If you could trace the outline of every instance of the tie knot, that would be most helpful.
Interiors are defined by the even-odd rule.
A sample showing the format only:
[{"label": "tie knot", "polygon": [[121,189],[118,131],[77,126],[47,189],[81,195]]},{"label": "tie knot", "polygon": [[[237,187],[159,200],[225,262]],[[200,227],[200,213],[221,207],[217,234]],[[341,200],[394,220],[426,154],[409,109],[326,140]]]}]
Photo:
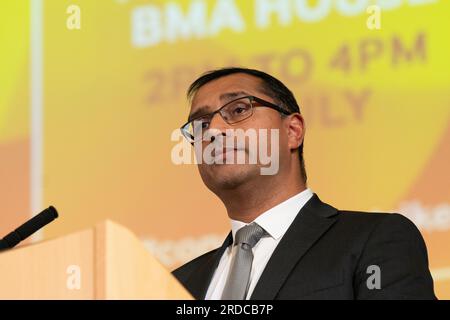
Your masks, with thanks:
[{"label": "tie knot", "polygon": [[244,244],[248,245],[252,249],[258,242],[266,233],[264,229],[256,223],[252,223],[248,225],[244,227],[243,227],[236,232],[235,239],[234,243],[239,245]]}]

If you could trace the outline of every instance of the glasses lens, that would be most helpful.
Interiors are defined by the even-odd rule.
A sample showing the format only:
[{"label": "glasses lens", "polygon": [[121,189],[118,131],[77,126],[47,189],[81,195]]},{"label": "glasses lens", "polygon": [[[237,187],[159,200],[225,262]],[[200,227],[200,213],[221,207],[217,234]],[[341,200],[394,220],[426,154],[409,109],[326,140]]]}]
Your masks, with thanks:
[{"label": "glasses lens", "polygon": [[203,135],[206,130],[208,129],[210,120],[209,121],[209,117],[203,117],[194,120],[185,125],[182,129],[183,134],[190,142],[194,142],[202,140]]},{"label": "glasses lens", "polygon": [[243,98],[232,102],[227,105],[221,110],[221,114],[224,119],[227,123],[232,124],[244,120],[252,115],[252,106],[250,98]]},{"label": "glasses lens", "polygon": [[[250,98],[243,98],[231,102],[221,109],[220,113],[224,120],[229,124],[233,124],[246,119],[252,115],[252,103]],[[183,127],[182,130],[183,135],[187,138],[189,142],[201,141],[204,135],[205,131],[209,129],[209,127],[211,120],[211,116],[206,115],[206,116],[196,119],[190,122]]]}]

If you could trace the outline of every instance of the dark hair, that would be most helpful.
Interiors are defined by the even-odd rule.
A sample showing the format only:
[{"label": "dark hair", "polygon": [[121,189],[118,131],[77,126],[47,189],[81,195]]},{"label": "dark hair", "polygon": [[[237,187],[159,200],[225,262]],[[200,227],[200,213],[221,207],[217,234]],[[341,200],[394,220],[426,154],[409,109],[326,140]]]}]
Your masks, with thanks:
[{"label": "dark hair", "polygon": [[[245,68],[233,67],[225,68],[216,70],[208,71],[195,80],[189,87],[187,91],[187,96],[190,100],[200,88],[206,84],[219,78],[233,74],[241,73],[253,76],[260,79],[262,83],[261,91],[274,99],[277,104],[281,107],[293,113],[300,113],[300,109],[296,100],[293,94],[281,81],[266,73],[258,70]],[[302,178],[306,183],[307,177],[305,167],[305,163],[303,155],[303,141],[299,148],[299,154]]]}]

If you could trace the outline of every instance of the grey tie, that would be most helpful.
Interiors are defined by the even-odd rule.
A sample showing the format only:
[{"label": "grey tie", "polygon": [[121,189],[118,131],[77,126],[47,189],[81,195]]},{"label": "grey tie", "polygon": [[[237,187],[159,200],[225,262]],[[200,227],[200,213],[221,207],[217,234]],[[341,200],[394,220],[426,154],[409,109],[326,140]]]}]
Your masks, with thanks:
[{"label": "grey tie", "polygon": [[253,259],[253,254],[252,249],[266,233],[264,229],[254,222],[236,231],[234,245],[237,245],[234,255],[232,259],[230,271],[222,295],[222,300],[244,300],[246,297],[248,289],[251,270]]}]

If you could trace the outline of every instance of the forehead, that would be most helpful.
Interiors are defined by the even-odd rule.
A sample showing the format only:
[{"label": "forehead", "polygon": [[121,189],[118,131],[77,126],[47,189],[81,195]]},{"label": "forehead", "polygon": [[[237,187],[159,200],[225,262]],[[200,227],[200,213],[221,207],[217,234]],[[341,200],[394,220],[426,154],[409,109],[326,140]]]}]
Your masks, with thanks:
[{"label": "forehead", "polygon": [[220,95],[226,93],[243,91],[251,95],[256,95],[268,98],[262,91],[262,80],[253,76],[241,73],[237,73],[216,79],[202,86],[194,95],[192,100],[191,111],[199,107],[207,105],[214,105],[220,102]]}]

